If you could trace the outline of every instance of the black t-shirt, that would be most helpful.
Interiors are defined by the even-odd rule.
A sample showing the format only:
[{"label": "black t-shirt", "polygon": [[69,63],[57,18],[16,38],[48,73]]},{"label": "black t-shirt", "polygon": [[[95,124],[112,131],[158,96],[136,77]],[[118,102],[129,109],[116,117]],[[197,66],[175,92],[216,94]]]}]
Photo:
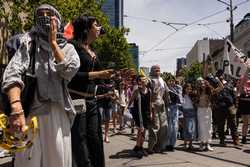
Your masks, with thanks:
[{"label": "black t-shirt", "polygon": [[[150,123],[150,109],[151,105],[150,101],[151,97],[151,93],[150,90],[145,94],[144,94],[140,92],[141,98],[141,111],[143,122],[144,129],[145,128],[147,128],[149,123]],[[134,106],[132,110],[133,120],[134,118],[135,122],[138,127],[140,126],[139,114],[139,110],[138,105],[139,101],[137,97],[134,101]]]},{"label": "black t-shirt", "polygon": [[[97,71],[101,70],[101,66],[98,57],[97,57],[94,59],[92,59],[90,55],[87,54],[84,50],[73,43],[78,54],[80,59],[80,64],[81,64],[79,69],[75,76],[72,79],[68,86],[69,88],[80,92],[93,94],[96,90],[96,85],[100,82],[102,82],[99,80],[89,80],[89,75],[88,73],[92,71]],[[83,98],[83,97],[73,93],[70,93],[72,97],[72,99],[76,99]]]}]

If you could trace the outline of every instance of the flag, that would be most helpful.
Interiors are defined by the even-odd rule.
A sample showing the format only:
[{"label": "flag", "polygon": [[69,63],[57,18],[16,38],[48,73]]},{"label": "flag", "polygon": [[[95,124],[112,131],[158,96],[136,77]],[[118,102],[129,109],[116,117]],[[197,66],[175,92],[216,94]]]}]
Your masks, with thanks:
[{"label": "flag", "polygon": [[71,22],[67,23],[67,24],[64,28],[64,37],[68,40],[72,39],[73,37],[73,26]]},{"label": "flag", "polygon": [[247,63],[246,65],[247,57],[241,51],[234,46],[230,40],[226,39],[225,42],[224,48],[223,63],[223,69],[224,73],[230,75],[235,78],[240,78],[240,76],[246,72],[247,68]]}]

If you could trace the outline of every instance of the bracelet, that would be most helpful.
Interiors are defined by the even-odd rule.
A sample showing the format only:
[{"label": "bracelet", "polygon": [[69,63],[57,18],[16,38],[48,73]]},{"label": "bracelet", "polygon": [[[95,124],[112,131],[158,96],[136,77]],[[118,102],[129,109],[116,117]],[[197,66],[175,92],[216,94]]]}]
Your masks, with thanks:
[{"label": "bracelet", "polygon": [[19,110],[21,111],[15,112],[10,113],[10,116],[16,116],[24,114],[24,110]]},{"label": "bracelet", "polygon": [[13,100],[15,101],[10,102],[10,104],[15,104],[13,103],[21,102],[21,100],[19,99],[17,100]]}]

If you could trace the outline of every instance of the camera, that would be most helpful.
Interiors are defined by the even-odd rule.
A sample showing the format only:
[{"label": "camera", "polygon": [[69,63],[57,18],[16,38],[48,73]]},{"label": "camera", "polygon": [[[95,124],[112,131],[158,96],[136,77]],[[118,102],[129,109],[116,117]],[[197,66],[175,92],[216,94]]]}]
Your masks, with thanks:
[{"label": "camera", "polygon": [[102,27],[101,27],[100,31],[100,35],[102,35],[106,33],[105,29]]},{"label": "camera", "polygon": [[206,79],[209,83],[210,84],[214,87],[217,87],[219,83],[218,79],[211,74],[208,74],[206,78]]}]

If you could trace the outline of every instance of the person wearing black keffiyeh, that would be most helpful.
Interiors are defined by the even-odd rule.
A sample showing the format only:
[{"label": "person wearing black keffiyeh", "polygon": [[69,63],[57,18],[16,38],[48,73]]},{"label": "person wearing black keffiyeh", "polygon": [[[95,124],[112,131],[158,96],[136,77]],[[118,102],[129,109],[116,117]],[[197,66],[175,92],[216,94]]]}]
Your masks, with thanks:
[{"label": "person wearing black keffiyeh", "polygon": [[[71,138],[71,125],[75,112],[70,96],[67,89],[67,84],[76,73],[80,65],[79,57],[73,45],[68,43],[62,36],[63,32],[61,24],[61,17],[58,11],[50,5],[45,4],[38,7],[35,12],[35,24],[29,32],[22,34],[18,40],[21,44],[16,48],[10,45],[9,47],[15,50],[15,52],[3,75],[2,89],[8,96],[11,104],[10,125],[12,130],[16,132],[21,133],[25,131],[26,123],[33,116],[37,116],[39,129],[38,134],[33,141],[33,145],[24,151],[15,154],[15,167],[53,167],[57,166],[62,167],[72,167]],[[21,76],[28,71],[31,57],[35,58],[35,65],[34,69],[37,82],[36,89],[28,118],[25,119],[20,97],[21,91],[25,86]],[[32,43],[35,48],[35,52],[30,52]]]}]

